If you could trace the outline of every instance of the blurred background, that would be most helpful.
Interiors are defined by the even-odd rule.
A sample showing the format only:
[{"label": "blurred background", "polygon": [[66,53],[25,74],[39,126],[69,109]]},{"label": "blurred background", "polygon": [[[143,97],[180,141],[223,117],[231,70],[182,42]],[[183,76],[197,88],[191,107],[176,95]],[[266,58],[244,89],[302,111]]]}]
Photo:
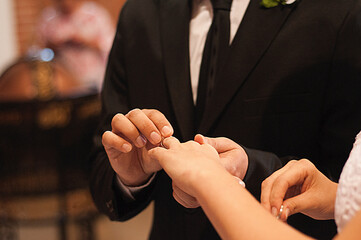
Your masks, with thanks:
[{"label": "blurred background", "polygon": [[34,239],[61,240],[146,239],[149,233],[152,215],[152,205],[135,218],[125,223],[111,222],[96,210],[88,190],[88,167],[87,158],[90,151],[91,139],[100,114],[99,93],[101,89],[107,58],[114,37],[117,18],[125,0],[0,0],[0,240],[30,240]]}]

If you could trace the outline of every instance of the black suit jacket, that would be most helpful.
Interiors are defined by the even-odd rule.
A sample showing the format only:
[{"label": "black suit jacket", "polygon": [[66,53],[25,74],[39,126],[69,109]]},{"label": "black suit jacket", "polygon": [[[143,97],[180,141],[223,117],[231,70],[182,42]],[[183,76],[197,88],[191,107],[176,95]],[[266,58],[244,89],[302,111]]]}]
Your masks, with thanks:
[{"label": "black suit jacket", "polygon": [[[118,190],[114,181],[115,175],[101,145],[101,134],[110,128],[111,118],[118,112],[125,113],[134,108],[154,108],[164,113],[175,129],[175,136],[182,141],[192,139],[196,132],[209,136],[222,136],[229,137],[245,147],[249,158],[249,167],[245,179],[247,187],[257,198],[260,193],[260,184],[265,178],[292,158],[308,158],[329,177],[337,181],[357,133],[361,128],[361,51],[360,0],[299,0],[293,4],[266,9],[259,6],[259,0],[251,0],[231,47],[231,52],[215,86],[216,92],[205,109],[200,127],[196,129],[190,81],[188,38],[191,2],[184,0],[128,0],[124,6],[120,15],[116,36],[110,56],[102,94],[103,106],[103,117],[96,137],[92,165],[91,190],[98,209],[114,220],[126,220],[136,215],[154,199],[155,213],[151,239],[218,239],[217,235],[200,209],[194,210],[185,209],[172,198],[171,181],[164,172],[158,172],[155,182],[136,196],[136,201],[127,201]],[[317,223],[291,216],[290,222],[300,230],[319,238],[329,238],[336,232],[334,227],[327,222]]]}]

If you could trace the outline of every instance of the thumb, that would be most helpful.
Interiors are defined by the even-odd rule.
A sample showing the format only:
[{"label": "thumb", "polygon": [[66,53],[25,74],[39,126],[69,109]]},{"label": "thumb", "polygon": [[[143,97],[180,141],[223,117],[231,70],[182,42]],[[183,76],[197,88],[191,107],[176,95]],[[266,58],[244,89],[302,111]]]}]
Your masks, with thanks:
[{"label": "thumb", "polygon": [[202,136],[204,135],[198,134],[194,137],[194,141],[197,142],[202,145],[207,143],[207,141],[206,137]]},{"label": "thumb", "polygon": [[218,153],[222,153],[233,149],[237,147],[239,145],[227,138],[222,137],[212,138],[203,136],[199,134],[197,134],[194,139],[197,142],[202,145],[203,144],[208,144],[217,150]]},{"label": "thumb", "polygon": [[286,199],[283,203],[283,210],[281,216],[280,214],[280,219],[284,221],[286,221],[288,217],[294,214],[305,211],[305,210],[309,209],[310,206],[309,201],[310,203],[309,197],[307,192],[304,193],[291,198]]}]

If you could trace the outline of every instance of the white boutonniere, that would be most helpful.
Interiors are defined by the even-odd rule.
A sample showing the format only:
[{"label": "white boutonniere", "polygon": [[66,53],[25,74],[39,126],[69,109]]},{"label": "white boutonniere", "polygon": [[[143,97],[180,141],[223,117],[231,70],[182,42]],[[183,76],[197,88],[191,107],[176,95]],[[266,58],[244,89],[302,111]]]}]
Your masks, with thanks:
[{"label": "white boutonniere", "polygon": [[287,5],[292,4],[297,1],[295,0],[261,0],[260,4],[262,7],[269,8],[275,7],[279,5]]}]

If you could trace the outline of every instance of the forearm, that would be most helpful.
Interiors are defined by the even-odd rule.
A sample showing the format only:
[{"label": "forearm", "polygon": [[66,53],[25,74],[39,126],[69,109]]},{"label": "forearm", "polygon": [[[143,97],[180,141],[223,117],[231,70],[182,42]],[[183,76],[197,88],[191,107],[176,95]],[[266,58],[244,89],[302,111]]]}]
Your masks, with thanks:
[{"label": "forearm", "polygon": [[216,229],[223,239],[240,239],[245,236],[250,239],[263,239],[266,235],[270,239],[309,239],[308,237],[297,231],[280,221],[279,221],[264,209],[250,193],[242,187],[239,184],[230,174],[223,171],[209,176],[203,175],[199,180],[196,191],[198,200],[206,214]]}]

